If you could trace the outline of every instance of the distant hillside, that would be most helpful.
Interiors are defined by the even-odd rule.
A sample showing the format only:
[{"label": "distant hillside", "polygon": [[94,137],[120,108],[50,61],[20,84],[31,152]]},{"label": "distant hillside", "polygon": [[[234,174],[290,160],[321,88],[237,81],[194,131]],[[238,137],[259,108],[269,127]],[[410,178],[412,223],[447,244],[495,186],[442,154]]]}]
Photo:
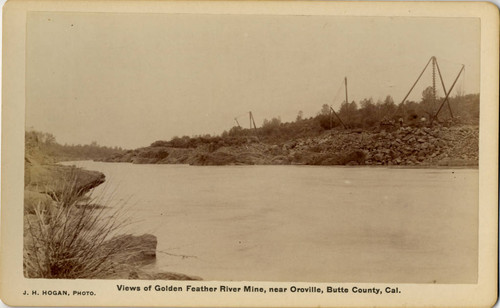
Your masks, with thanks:
[{"label": "distant hillside", "polygon": [[101,160],[107,157],[124,153],[126,151],[116,147],[114,148],[98,145],[94,142],[89,145],[60,145],[52,134],[32,130],[25,132],[25,153],[27,157],[32,157],[37,161],[43,163],[51,163],[61,161],[84,160]]}]

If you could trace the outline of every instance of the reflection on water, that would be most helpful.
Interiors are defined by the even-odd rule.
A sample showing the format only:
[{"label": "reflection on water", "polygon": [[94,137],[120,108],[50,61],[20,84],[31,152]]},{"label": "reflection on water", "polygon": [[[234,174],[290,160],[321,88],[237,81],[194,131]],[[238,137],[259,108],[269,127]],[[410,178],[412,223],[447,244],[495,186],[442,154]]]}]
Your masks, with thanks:
[{"label": "reflection on water", "polygon": [[96,193],[107,194],[116,204],[125,199],[130,215],[136,222],[132,226],[134,232],[156,234],[158,240],[158,259],[156,265],[161,270],[198,276],[208,280],[355,282],[473,283],[477,282],[478,208],[478,169],[405,169],[289,166],[234,166],[200,167],[181,165],[138,165],[122,163],[76,162],[79,166],[103,172],[108,180],[104,185],[96,189]]}]

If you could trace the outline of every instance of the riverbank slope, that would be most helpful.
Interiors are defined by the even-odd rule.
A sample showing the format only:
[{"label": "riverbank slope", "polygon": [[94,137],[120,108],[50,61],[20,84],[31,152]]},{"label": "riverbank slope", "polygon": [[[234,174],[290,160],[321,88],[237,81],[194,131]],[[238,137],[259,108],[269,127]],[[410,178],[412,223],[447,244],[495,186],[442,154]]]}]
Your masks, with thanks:
[{"label": "riverbank slope", "polygon": [[332,129],[315,136],[310,136],[273,141],[261,139],[256,136],[246,136],[229,138],[215,137],[200,139],[196,143],[190,142],[156,141],[151,146],[132,150],[106,158],[104,162],[126,162],[138,164],[179,164],[202,165],[288,165],[292,164],[313,165],[388,165],[411,166],[478,166],[479,127],[475,125],[458,125],[449,127],[442,126],[428,127],[406,127],[370,130],[352,129]]}]

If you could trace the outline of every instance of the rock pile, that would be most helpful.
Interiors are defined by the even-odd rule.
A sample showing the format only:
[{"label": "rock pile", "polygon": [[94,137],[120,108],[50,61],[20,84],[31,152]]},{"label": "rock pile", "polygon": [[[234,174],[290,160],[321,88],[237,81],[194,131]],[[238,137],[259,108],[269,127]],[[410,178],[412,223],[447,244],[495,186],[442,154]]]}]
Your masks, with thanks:
[{"label": "rock pile", "polygon": [[195,165],[278,165],[295,164],[318,165],[398,165],[409,166],[416,165],[439,166],[473,166],[478,165],[478,150],[479,133],[478,126],[461,126],[445,127],[437,126],[432,128],[426,127],[405,127],[388,131],[339,130],[328,131],[319,136],[295,139],[277,144],[271,144],[260,142],[256,139],[249,139],[238,145],[218,147],[215,151],[209,146],[185,149],[166,147],[150,147],[133,150],[123,155],[109,158],[105,161],[141,163],[175,164],[179,163]]},{"label": "rock pile", "polygon": [[299,150],[305,151],[318,148],[321,153],[345,153],[351,151],[361,151],[366,154],[364,164],[369,165],[472,165],[478,165],[478,147],[479,133],[477,127],[441,127],[431,128],[404,127],[392,132],[362,132],[358,133],[342,132],[332,133],[317,140],[310,140],[306,147],[299,143]]},{"label": "rock pile", "polygon": [[373,142],[369,142],[365,145],[367,153],[366,164],[403,165],[478,165],[478,130],[470,127],[457,127],[449,128],[445,127],[435,128],[427,128],[429,127],[418,128],[406,127],[391,133],[382,132],[374,136]]}]

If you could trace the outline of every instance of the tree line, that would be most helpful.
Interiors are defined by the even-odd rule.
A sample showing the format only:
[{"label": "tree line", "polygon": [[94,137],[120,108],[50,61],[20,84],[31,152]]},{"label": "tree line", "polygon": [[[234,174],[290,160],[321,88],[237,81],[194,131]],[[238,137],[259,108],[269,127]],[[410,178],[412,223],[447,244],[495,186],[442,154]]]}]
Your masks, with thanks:
[{"label": "tree line", "polygon": [[[261,127],[253,128],[243,128],[239,126],[235,126],[218,136],[211,135],[174,137],[169,141],[157,141],[151,144],[152,147],[163,147],[192,148],[202,145],[208,145],[215,147],[237,145],[254,140],[277,143],[292,139],[318,135],[327,130],[344,128],[342,124],[332,112],[329,105],[324,104],[314,117],[304,118],[303,112],[299,111],[295,120],[290,122],[282,122],[280,116],[269,119],[264,119]],[[365,98],[358,102],[352,101],[348,103],[344,101],[337,112],[339,118],[347,128],[369,130],[380,129],[381,125],[392,125],[396,127],[400,125],[411,126],[429,125],[431,119],[436,113],[444,98],[434,98],[432,87],[428,87],[422,93],[421,101],[407,101],[402,104],[396,104],[391,96],[387,95],[385,99],[374,102],[373,98]],[[458,95],[449,98],[449,104],[453,116],[453,120],[447,104],[444,105],[435,124],[441,125],[468,124],[477,125],[479,121],[479,94],[470,94],[466,95]]]}]

